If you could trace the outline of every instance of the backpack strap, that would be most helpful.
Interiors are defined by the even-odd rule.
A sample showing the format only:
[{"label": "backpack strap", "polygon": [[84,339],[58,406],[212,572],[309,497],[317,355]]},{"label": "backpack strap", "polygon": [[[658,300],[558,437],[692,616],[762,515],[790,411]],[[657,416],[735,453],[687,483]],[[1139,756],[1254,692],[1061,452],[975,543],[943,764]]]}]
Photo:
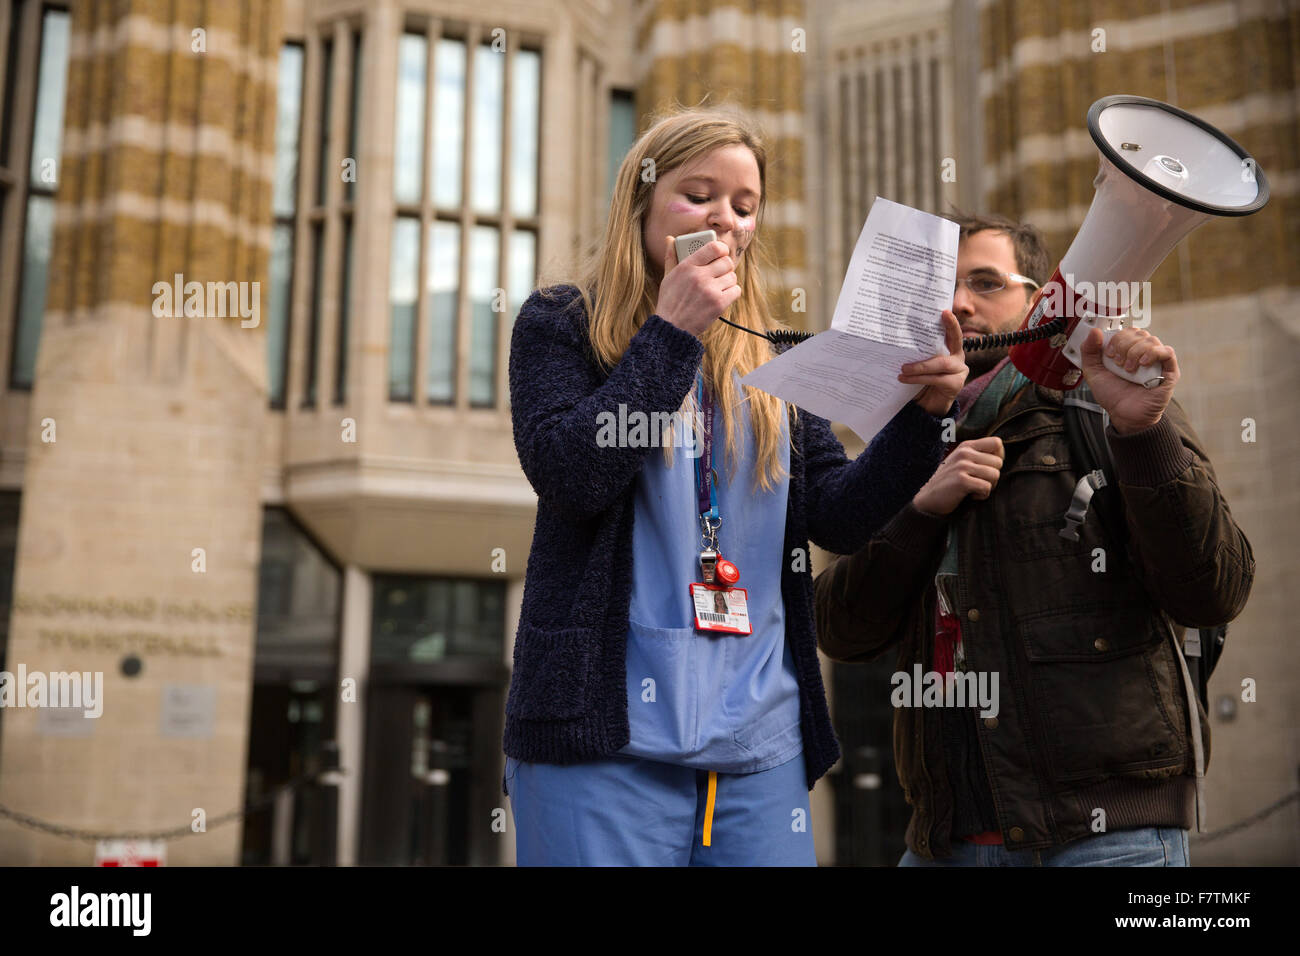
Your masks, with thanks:
[{"label": "backpack strap", "polygon": [[[1204,790],[1204,780],[1206,769],[1205,753],[1198,707],[1198,692],[1189,665],[1189,660],[1172,630],[1169,629],[1170,640],[1179,663],[1187,700],[1188,710],[1190,738],[1193,750],[1195,773],[1197,832],[1206,832],[1206,804]],[[1185,635],[1185,640],[1191,637],[1190,629]],[[1204,684],[1199,694],[1204,695]]]},{"label": "backpack strap", "polygon": [[[1107,540],[1126,548],[1128,537],[1122,497],[1119,493],[1114,460],[1104,432],[1110,416],[1095,400],[1085,381],[1074,390],[1064,394],[1063,415],[1067,439],[1081,476],[1066,516],[1061,536],[1078,541],[1078,526],[1085,520],[1095,492],[1111,489],[1097,497],[1095,510],[1107,531]],[[1197,703],[1208,713],[1208,678],[1222,646],[1226,629],[1187,629],[1181,646],[1163,610],[1158,612],[1168,631],[1179,664],[1188,707],[1189,729],[1195,767],[1197,832],[1204,832],[1206,816],[1204,785],[1206,762]]]},{"label": "backpack strap", "polygon": [[[1061,536],[1078,541],[1077,528],[1085,520],[1090,505],[1094,506],[1108,533],[1107,538],[1119,547],[1127,546],[1128,534],[1123,512],[1123,502],[1118,489],[1115,463],[1104,431],[1109,422],[1109,415],[1095,400],[1086,383],[1082,381],[1077,388],[1063,395],[1063,415],[1067,439],[1077,466],[1076,473],[1084,475],[1076,487],[1075,495],[1066,514]],[[1092,501],[1094,493],[1106,488],[1112,489],[1099,495]],[[1091,487],[1091,491],[1084,491],[1085,480]]]}]

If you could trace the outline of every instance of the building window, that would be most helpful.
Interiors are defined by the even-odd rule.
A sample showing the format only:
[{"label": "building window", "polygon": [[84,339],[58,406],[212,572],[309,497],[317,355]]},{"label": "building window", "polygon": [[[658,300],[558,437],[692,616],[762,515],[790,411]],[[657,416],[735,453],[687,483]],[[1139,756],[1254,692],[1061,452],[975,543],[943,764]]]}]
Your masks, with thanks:
[{"label": "building window", "polygon": [[318,369],[325,305],[324,270],[326,263],[326,213],[330,200],[330,179],[339,173],[331,155],[332,99],[331,92],[334,76],[333,42],[327,38],[320,42],[317,68],[319,72],[318,103],[316,138],[316,185],[311,227],[312,284],[311,307],[307,320],[302,403],[304,407],[314,407],[317,401]]},{"label": "building window", "polygon": [[618,170],[628,151],[635,142],[637,131],[637,118],[634,95],[631,91],[613,90],[611,94],[609,129],[609,145],[606,202],[612,197]]},{"label": "building window", "polygon": [[307,336],[304,383],[303,405],[310,407],[316,404],[317,369],[322,310],[324,302],[324,286],[325,232],[323,222],[314,222],[311,227],[312,271],[312,285],[310,317],[306,331]]},{"label": "building window", "polygon": [[269,318],[267,340],[268,382],[270,401],[272,408],[284,408],[285,402],[288,334],[292,300],[294,240],[296,218],[299,151],[301,124],[304,49],[301,44],[289,43],[281,47],[277,100],[275,163],[276,174],[272,197],[273,229],[270,262]]},{"label": "building window", "polygon": [[940,20],[932,20],[901,37],[893,35],[862,41],[849,37],[837,42],[828,57],[826,179],[826,208],[836,211],[828,221],[826,279],[843,274],[874,196],[884,195],[915,208],[938,212],[949,196],[937,172],[944,160],[942,143],[949,141],[943,118],[951,113],[948,30]]},{"label": "building window", "polygon": [[[341,406],[347,399],[348,357],[351,310],[353,243],[359,171],[356,154],[360,133],[363,33],[357,25],[338,21],[325,27],[325,33],[287,44],[282,50],[277,135],[275,225],[272,254],[272,321],[268,336],[272,407],[285,408],[290,387],[300,408],[315,408],[328,401]],[[291,328],[295,312],[302,329]],[[300,377],[287,374],[291,365]],[[297,203],[300,191],[306,202]]]},{"label": "building window", "polygon": [[255,675],[258,680],[308,679],[331,682],[335,674],[339,639],[342,573],[283,508],[264,508],[258,594]]},{"label": "building window", "polygon": [[406,31],[399,41],[394,181],[397,216],[393,225],[390,297],[389,400],[485,408],[498,407],[502,339],[535,281],[537,248],[541,57],[539,50],[516,46],[512,32],[506,45],[482,42],[477,26],[456,30],[436,24]]},{"label": "building window", "polygon": [[[0,672],[6,671],[8,633],[13,601],[13,583],[16,564],[16,550],[20,511],[21,496],[19,492],[0,491]],[[0,711],[0,724],[4,721]]]},{"label": "building window", "polygon": [[[0,155],[0,207],[21,232],[21,258],[16,298],[4,303],[3,309],[13,309],[9,378],[11,388],[30,389],[33,383],[38,343],[43,323],[53,238],[55,193],[61,170],[61,151],[69,49],[69,15],[66,10],[29,3],[20,5],[6,4],[8,19],[6,86],[4,97],[4,151]],[[15,143],[10,129],[25,127],[27,116],[19,116],[15,94],[17,72],[28,58],[19,37],[30,36],[37,55],[30,68],[35,78],[35,98],[31,105],[29,142]],[[7,214],[21,208],[20,216]]]},{"label": "building window", "polygon": [[504,653],[505,582],[377,574],[373,578],[372,664],[399,664],[432,663],[451,657],[468,656],[500,662]]},{"label": "building window", "polygon": [[353,233],[352,218],[349,214],[343,218],[342,288],[340,299],[340,310],[335,359],[335,381],[333,401],[336,406],[346,403],[347,383],[347,367],[353,251]]},{"label": "building window", "polygon": [[348,357],[351,309],[353,248],[353,211],[356,198],[357,158],[359,111],[363,71],[361,62],[362,50],[360,31],[352,31],[351,38],[350,88],[347,120],[346,161],[351,164],[344,177],[344,203],[342,211],[342,225],[343,229],[341,289],[335,351],[334,388],[333,400],[336,405],[345,405],[347,398]]},{"label": "building window", "polygon": [[419,219],[402,215],[395,222],[391,250],[389,381],[389,399],[396,401],[410,401],[413,397],[413,352],[418,293]]},{"label": "building window", "polygon": [[14,570],[16,565],[16,551],[21,499],[20,492],[0,492],[0,670],[3,670],[12,603]]}]

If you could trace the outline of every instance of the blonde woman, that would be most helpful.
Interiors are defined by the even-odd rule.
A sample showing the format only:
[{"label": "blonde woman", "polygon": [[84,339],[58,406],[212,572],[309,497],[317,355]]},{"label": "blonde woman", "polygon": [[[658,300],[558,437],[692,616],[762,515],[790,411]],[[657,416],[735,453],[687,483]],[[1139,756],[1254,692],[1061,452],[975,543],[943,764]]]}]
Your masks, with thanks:
[{"label": "blonde woman", "polygon": [[[761,230],[768,158],[762,137],[741,113],[691,109],[665,117],[640,137],[619,168],[603,243],[571,284],[537,291],[524,304],[514,327],[509,368],[514,436],[522,468],[538,495],[537,521],[527,571],[507,707],[505,788],[514,813],[519,864],[815,865],[808,792],[839,756],[816,657],[808,540],[836,553],[853,553],[922,487],[942,458],[941,425],[966,377],[958,324],[949,311],[942,314],[950,354],[903,367],[898,379],[925,387],[852,463],[825,421],[738,381],[774,354],[768,339],[718,321],[719,316],[759,334],[778,328],[769,313],[762,271]],[[672,239],[710,228],[718,237],[678,263]],[[725,587],[729,614],[714,614],[710,595]]]}]

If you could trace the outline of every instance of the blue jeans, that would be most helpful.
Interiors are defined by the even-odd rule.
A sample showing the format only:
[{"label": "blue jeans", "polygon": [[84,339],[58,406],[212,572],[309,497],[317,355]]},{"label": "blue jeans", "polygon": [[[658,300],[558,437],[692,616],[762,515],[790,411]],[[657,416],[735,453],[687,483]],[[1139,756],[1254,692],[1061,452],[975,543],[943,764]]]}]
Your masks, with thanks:
[{"label": "blue jeans", "polygon": [[515,826],[518,866],[816,866],[804,763],[801,753],[780,766],[748,774],[717,773],[712,804],[709,800],[708,771],[624,756],[568,765],[522,762],[507,757],[506,780]]},{"label": "blue jeans", "polygon": [[898,866],[1009,866],[1016,867],[1039,866],[1102,866],[1181,867],[1189,866],[1188,831],[1178,827],[1148,827],[1117,830],[1084,838],[1062,846],[1039,850],[1009,850],[1003,845],[979,845],[962,840],[953,840],[951,857],[928,860],[906,850]]}]

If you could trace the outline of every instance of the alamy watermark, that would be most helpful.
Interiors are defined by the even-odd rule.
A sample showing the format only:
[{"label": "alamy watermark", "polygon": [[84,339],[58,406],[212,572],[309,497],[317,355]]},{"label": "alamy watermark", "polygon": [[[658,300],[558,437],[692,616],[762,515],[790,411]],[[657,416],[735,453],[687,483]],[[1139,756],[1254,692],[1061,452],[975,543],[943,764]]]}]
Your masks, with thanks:
[{"label": "alamy watermark", "polygon": [[28,672],[25,664],[19,663],[17,674],[0,670],[0,707],[65,708],[81,708],[85,718],[100,718],[103,710],[103,672]]},{"label": "alamy watermark", "polygon": [[1070,318],[1077,316],[1115,316],[1126,314],[1131,317],[1130,326],[1142,329],[1150,324],[1151,282],[1092,282],[1088,280],[1076,281],[1073,274],[1065,274],[1063,284],[1050,281],[1044,287],[1042,296],[1038,304],[1046,315]]},{"label": "alamy watermark", "polygon": [[946,675],[936,671],[922,672],[921,664],[916,663],[911,674],[904,671],[895,672],[891,678],[891,704],[895,707],[957,707],[962,708],[979,705],[982,718],[996,717],[999,711],[998,673],[981,671],[950,672]]},{"label": "alamy watermark", "polygon": [[152,312],[155,317],[240,317],[242,328],[256,328],[260,323],[260,282],[211,282],[185,281],[182,273],[175,273],[171,284],[164,281],[155,282],[151,288],[154,298]]},{"label": "alamy watermark", "polygon": [[68,893],[56,893],[50,897],[51,910],[49,918],[50,925],[56,927],[124,927],[132,929],[133,936],[148,936],[151,931],[151,892],[81,892],[78,884],[73,884]]},{"label": "alamy watermark", "polygon": [[692,413],[679,411],[669,412],[647,412],[629,409],[625,403],[619,403],[617,413],[607,410],[596,414],[596,445],[601,448],[683,447],[688,458],[697,459],[703,452],[702,442],[698,438],[699,430],[691,425]]}]

